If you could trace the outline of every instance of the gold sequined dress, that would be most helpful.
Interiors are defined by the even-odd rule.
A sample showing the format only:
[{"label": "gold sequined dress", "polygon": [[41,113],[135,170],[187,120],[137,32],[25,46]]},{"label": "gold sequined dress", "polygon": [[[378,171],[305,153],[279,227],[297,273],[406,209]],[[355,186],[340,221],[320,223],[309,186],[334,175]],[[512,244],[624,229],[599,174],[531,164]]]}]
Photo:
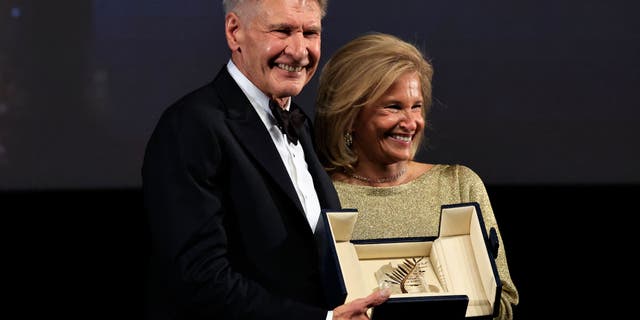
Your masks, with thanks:
[{"label": "gold sequined dress", "polygon": [[349,184],[344,182],[333,181],[343,208],[357,208],[359,212],[352,239],[371,239],[401,237],[438,236],[441,205],[468,202],[479,202],[487,232],[494,226],[500,239],[498,256],[496,262],[502,285],[500,316],[496,319],[513,319],[512,305],[517,305],[519,296],[510,276],[504,247],[486,189],[481,179],[474,171],[463,165],[434,165],[431,169],[408,183],[390,187],[375,187]]}]

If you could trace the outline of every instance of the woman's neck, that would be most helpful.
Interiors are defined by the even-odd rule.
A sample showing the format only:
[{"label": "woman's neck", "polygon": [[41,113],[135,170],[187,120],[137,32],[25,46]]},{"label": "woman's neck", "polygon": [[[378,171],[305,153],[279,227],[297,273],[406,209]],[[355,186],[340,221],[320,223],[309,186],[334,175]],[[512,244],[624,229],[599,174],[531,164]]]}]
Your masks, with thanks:
[{"label": "woman's neck", "polygon": [[358,183],[373,186],[390,186],[402,183],[409,168],[409,161],[401,162],[386,166],[376,167],[370,167],[363,164],[354,166],[354,172],[345,172],[346,175]]}]

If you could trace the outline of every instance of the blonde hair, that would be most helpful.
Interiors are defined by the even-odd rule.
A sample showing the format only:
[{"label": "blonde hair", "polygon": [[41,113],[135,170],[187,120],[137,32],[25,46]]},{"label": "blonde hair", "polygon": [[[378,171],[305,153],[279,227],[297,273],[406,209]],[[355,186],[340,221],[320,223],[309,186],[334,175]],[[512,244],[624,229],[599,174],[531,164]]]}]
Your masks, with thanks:
[{"label": "blonde hair", "polygon": [[[233,11],[237,11],[238,9],[242,7],[242,5],[249,1],[257,1],[255,0],[223,0],[222,3],[225,14],[225,15]],[[321,11],[321,17],[324,17],[326,14],[328,4],[328,0],[314,0],[319,4]],[[240,15],[240,13],[236,12],[236,13]]]},{"label": "blonde hair", "polygon": [[[354,39],[343,46],[329,59],[322,69],[319,81],[319,90],[316,103],[315,136],[316,147],[325,169],[331,173],[336,171],[351,172],[359,157],[345,144],[345,134],[349,133],[361,108],[379,99],[400,76],[415,71],[420,80],[424,103],[422,111],[425,120],[431,100],[433,68],[417,47],[392,35],[380,33],[370,33]],[[411,158],[413,158],[423,139],[422,133],[415,138],[412,148]]]}]

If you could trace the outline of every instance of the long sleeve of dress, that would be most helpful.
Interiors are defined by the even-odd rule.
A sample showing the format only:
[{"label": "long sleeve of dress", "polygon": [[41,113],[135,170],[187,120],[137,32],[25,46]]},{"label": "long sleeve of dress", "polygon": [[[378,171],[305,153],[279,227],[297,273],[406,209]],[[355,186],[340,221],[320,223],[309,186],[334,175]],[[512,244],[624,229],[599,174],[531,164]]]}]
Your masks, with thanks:
[{"label": "long sleeve of dress", "polygon": [[511,278],[508,267],[505,247],[490,201],[488,194],[484,185],[479,176],[465,166],[459,166],[462,175],[469,177],[459,181],[468,181],[466,187],[461,187],[462,197],[479,203],[487,232],[492,228],[495,228],[499,239],[499,247],[498,254],[496,258],[496,264],[502,284],[501,304],[499,316],[495,319],[513,319],[513,314],[512,305],[517,305],[519,301],[519,297],[518,292]]}]

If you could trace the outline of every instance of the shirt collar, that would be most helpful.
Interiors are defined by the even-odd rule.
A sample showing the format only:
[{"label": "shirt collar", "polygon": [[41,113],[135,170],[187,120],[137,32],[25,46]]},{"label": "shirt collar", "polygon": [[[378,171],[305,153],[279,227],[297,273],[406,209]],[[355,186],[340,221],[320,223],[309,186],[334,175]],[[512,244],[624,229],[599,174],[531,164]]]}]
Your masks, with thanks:
[{"label": "shirt collar", "polygon": [[[246,77],[236,66],[230,58],[227,64],[227,70],[247,97],[254,108],[262,118],[265,115],[269,115],[273,116],[269,107],[269,97],[267,96]],[[286,111],[290,109],[291,98],[289,98],[285,107]]]}]

